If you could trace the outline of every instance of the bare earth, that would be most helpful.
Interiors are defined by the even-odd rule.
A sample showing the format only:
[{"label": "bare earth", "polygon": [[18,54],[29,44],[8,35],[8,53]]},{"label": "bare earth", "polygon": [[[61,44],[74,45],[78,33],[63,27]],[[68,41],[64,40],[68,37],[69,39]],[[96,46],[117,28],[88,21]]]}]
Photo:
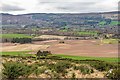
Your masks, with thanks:
[{"label": "bare earth", "polygon": [[[11,51],[37,51],[41,49],[45,49],[50,46],[48,45],[44,45],[30,44],[19,44],[15,45],[17,44],[7,43],[3,43],[2,48],[3,53],[4,52]],[[1,51],[1,47],[0,49]]]},{"label": "bare earth", "polygon": [[59,41],[55,40],[51,40],[47,41],[42,41],[42,42],[40,41],[34,42],[31,44],[20,44],[4,43],[1,45],[4,47],[0,48],[1,51],[1,48],[3,52],[6,51],[23,51],[27,50],[36,51],[40,49],[43,50],[48,50],[52,52],[54,54],[63,54],[67,55],[82,56],[100,57],[117,57],[118,55],[118,44],[101,44],[99,40],[65,40],[65,43],[59,43]]}]

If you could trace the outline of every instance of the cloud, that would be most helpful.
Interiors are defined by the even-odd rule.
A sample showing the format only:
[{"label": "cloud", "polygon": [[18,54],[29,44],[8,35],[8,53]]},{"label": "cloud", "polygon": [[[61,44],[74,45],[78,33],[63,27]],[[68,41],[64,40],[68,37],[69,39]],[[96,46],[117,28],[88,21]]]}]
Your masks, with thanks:
[{"label": "cloud", "polygon": [[[44,9],[44,11],[53,12],[80,12],[85,10],[89,10],[89,8],[93,7],[91,6],[97,3],[93,2],[39,2],[39,3],[36,7],[37,9],[42,10]],[[40,6],[39,7],[39,5],[40,5]]]},{"label": "cloud", "polygon": [[118,0],[88,0],[90,1],[86,0],[63,0],[65,1],[61,0],[33,0],[35,1],[31,0],[0,0],[0,4],[1,2],[5,5],[2,6],[2,13],[3,11],[6,12],[13,14],[18,14],[33,13],[82,13],[97,12],[111,11],[118,10]]},{"label": "cloud", "polygon": [[38,0],[38,2],[48,3],[51,2],[97,2],[101,0],[88,0],[90,1],[86,0]]},{"label": "cloud", "polygon": [[21,11],[25,10],[25,9],[15,5],[4,4],[3,3],[1,7],[2,11],[8,12],[11,11],[9,12],[14,11]]},{"label": "cloud", "polygon": [[56,12],[60,13],[58,12],[65,13],[74,13],[72,12],[78,13],[82,13],[83,12],[84,13],[93,12],[108,11],[116,9],[117,7],[117,6],[113,4],[115,3],[109,3],[109,5],[105,5],[108,3],[106,2],[101,2],[103,1],[100,2],[96,1],[98,2],[93,1],[95,2],[39,2],[41,3],[37,4],[41,6],[37,8],[41,10],[42,10],[41,7],[43,7],[44,8],[43,13],[44,11],[49,12]]},{"label": "cloud", "polygon": [[75,12],[73,11],[78,12],[83,11],[87,9],[87,10],[91,8],[92,6],[93,5],[97,3],[93,2],[67,2],[69,3],[58,4],[56,7],[57,9],[62,10],[70,11],[73,12],[71,11]]}]

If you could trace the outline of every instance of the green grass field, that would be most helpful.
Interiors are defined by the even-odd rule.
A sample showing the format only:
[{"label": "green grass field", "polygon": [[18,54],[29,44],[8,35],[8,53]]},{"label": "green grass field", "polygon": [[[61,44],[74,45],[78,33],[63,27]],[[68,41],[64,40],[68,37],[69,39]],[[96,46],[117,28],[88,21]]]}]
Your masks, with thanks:
[{"label": "green grass field", "polygon": [[26,54],[31,51],[13,51],[11,52],[0,52],[0,55],[4,55],[17,56],[32,56],[32,54]]},{"label": "green grass field", "polygon": [[91,31],[87,32],[88,31],[81,31],[76,33],[79,35],[97,35],[97,32],[93,31],[95,32]]},{"label": "green grass field", "polygon": [[60,30],[60,32],[67,32],[69,30],[65,29],[64,30]]},{"label": "green grass field", "polygon": [[[113,26],[120,24],[120,22],[116,21],[110,21],[112,22],[108,25]],[[98,23],[98,25],[103,26],[106,24],[106,21],[102,21]]]},{"label": "green grass field", "polygon": [[104,57],[91,57],[79,56],[72,56],[59,54],[55,54],[55,56],[58,56],[63,58],[67,58],[75,60],[87,60],[85,59],[90,60],[97,60],[109,62],[118,62],[119,61],[118,58],[114,58]]},{"label": "green grass field", "polygon": [[104,39],[103,38],[102,43],[107,44],[113,44],[118,43],[118,39]]},{"label": "green grass field", "polygon": [[0,38],[31,38],[33,37],[28,35],[22,34],[0,34]]},{"label": "green grass field", "polygon": [[[65,58],[76,60],[97,60],[109,62],[118,62],[118,58],[114,58],[104,57],[92,57],[78,56],[72,56],[59,54],[54,54],[51,56],[56,56],[60,57]],[[1,55],[5,55],[16,56],[36,56],[33,54],[26,54],[31,51],[14,51],[12,52],[0,52]]]},{"label": "green grass field", "polygon": [[113,26],[116,25],[120,24],[120,23],[117,22],[119,21],[113,21],[109,24]]},{"label": "green grass field", "polygon": [[99,25],[105,25],[106,23],[106,21],[103,21],[99,22]]}]

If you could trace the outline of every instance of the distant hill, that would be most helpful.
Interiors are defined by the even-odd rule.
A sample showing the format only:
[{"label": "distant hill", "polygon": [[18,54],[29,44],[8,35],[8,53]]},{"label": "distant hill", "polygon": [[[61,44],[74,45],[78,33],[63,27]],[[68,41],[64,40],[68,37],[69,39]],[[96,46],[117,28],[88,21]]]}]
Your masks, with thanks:
[{"label": "distant hill", "polygon": [[[2,25],[5,27],[12,27],[10,26],[19,27],[31,27],[35,26],[40,27],[62,27],[68,25],[69,27],[73,27],[74,25],[74,27],[89,26],[98,26],[99,22],[104,21],[108,23],[111,21],[117,21],[118,19],[118,15],[120,12],[120,11],[114,11],[112,12],[104,12],[100,13],[102,12],[96,13],[59,13],[61,14],[57,13],[31,13],[27,14],[15,15],[5,13],[1,13],[2,17]],[[105,25],[107,25],[106,23]]]}]

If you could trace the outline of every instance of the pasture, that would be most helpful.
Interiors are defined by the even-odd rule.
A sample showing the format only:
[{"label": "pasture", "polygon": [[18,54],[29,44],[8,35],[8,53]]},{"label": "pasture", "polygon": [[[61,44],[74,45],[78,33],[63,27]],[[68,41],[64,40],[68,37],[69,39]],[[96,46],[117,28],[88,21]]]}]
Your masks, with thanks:
[{"label": "pasture", "polygon": [[[109,62],[119,62],[119,58],[115,58],[105,57],[93,57],[79,56],[74,56],[66,55],[58,54],[54,54],[49,56],[57,56],[63,58],[71,59],[76,60],[97,60]],[[12,51],[10,52],[0,52],[0,55],[4,55],[15,56],[35,56],[36,52],[33,53],[35,54],[27,54],[31,52],[32,51]]]},{"label": "pasture", "polygon": [[[116,21],[111,21],[109,25],[112,26],[114,26],[120,24],[120,22]],[[97,24],[101,26],[107,25],[106,24],[107,22],[106,21],[102,21]]]},{"label": "pasture", "polygon": [[55,56],[59,56],[59,57],[71,59],[76,60],[97,60],[109,62],[119,62],[119,58],[115,58],[105,57],[92,57],[80,56],[73,56],[67,55],[55,54]]},{"label": "pasture", "polygon": [[12,51],[10,52],[0,52],[0,55],[4,55],[17,56],[32,56],[32,54],[26,54],[31,51]]},{"label": "pasture", "polygon": [[85,31],[81,31],[76,33],[79,35],[91,35],[91,36],[95,35],[95,37],[98,33],[97,32],[89,31],[90,32]]},{"label": "pasture", "polygon": [[31,38],[33,37],[25,34],[0,34],[0,38]]}]

